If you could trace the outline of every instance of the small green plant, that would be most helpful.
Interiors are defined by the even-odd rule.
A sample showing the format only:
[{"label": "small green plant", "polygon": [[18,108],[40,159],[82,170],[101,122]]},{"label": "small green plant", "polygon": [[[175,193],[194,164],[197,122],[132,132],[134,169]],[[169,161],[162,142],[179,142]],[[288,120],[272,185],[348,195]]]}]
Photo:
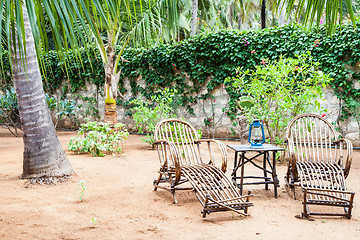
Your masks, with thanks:
[{"label": "small green plant", "polygon": [[45,94],[47,103],[50,111],[55,112],[56,120],[54,123],[55,128],[57,128],[57,126],[60,120],[66,117],[70,119],[74,117],[78,109],[78,107],[75,100],[70,101],[66,99],[57,101],[55,97],[51,96],[51,97],[47,94]]},{"label": "small green plant", "polygon": [[60,100],[57,105],[57,114],[56,112],[57,119],[55,125],[55,129],[62,118],[67,117],[70,119],[74,116],[78,108],[76,103],[74,100],[70,101],[66,99],[62,100]]},{"label": "small green plant", "polygon": [[[208,138],[214,138],[215,132],[216,127],[217,125],[225,115],[227,115],[229,111],[225,109],[227,109],[230,98],[229,96],[226,103],[226,105],[222,108],[222,112],[221,116],[216,119],[216,113],[215,115],[216,110],[220,107],[218,103],[218,102],[214,96],[210,96],[209,100],[209,104],[206,104],[208,99],[207,96],[204,96],[199,98],[202,100],[202,110],[205,116],[204,121],[205,127],[207,131],[208,135]],[[205,105],[210,105],[210,108],[209,108]]]},{"label": "small green plant", "polygon": [[86,181],[82,180],[77,184],[80,186],[80,200],[81,202],[85,200],[85,192],[86,188],[85,186],[85,182]]},{"label": "small green plant", "polygon": [[97,218],[96,217],[92,217],[94,218],[91,218],[91,224],[93,228],[94,228],[97,222],[96,223]]},{"label": "small green plant", "polygon": [[281,57],[278,61],[271,61],[263,59],[260,65],[253,71],[247,70],[245,71],[237,70],[241,73],[236,77],[225,80],[229,83],[241,94],[247,97],[238,102],[240,114],[244,114],[249,122],[252,122],[254,118],[258,118],[262,120],[266,130],[266,134],[271,142],[282,145],[284,142],[284,131],[290,119],[299,114],[306,112],[324,112],[325,110],[320,108],[320,104],[318,100],[323,96],[323,90],[332,79],[318,70],[319,62],[313,62],[309,52],[306,54],[301,55],[294,59]]},{"label": "small green plant", "polygon": [[120,123],[116,124],[112,129],[109,123],[93,122],[82,123],[78,132],[78,136],[71,138],[68,147],[68,151],[73,151],[77,153],[89,153],[94,156],[98,156],[102,157],[108,154],[119,155],[122,151],[122,144],[124,140],[128,138],[128,132],[124,124]]},{"label": "small green plant", "polygon": [[13,88],[10,89],[6,90],[4,95],[0,95],[0,121],[5,123],[5,124],[7,128],[13,135],[17,137],[18,135],[17,129],[21,129],[21,125],[19,113],[18,104],[16,94]]},{"label": "small green plant", "polygon": [[51,96],[51,97],[46,93],[45,95],[47,104],[49,108],[50,111],[52,111],[56,109],[56,105],[57,106],[55,97]]},{"label": "small green plant", "polygon": [[83,102],[84,103],[79,105],[79,109],[83,109],[83,113],[81,113],[82,117],[85,118],[92,117],[96,119],[100,119],[99,111],[98,106],[97,94],[95,93],[94,92],[93,97],[83,96],[82,96],[78,94],[77,97],[81,99]]},{"label": "small green plant", "polygon": [[203,132],[202,134],[202,128],[198,128],[200,129],[197,129],[197,133],[200,140],[202,137]]},{"label": "small green plant", "polygon": [[153,134],[155,129],[156,124],[163,119],[164,119],[176,116],[173,112],[172,105],[173,98],[177,91],[173,89],[166,88],[158,94],[151,97],[151,101],[138,98],[131,101],[131,105],[132,104],[136,105],[132,109],[132,116],[135,122],[136,126],[139,133],[148,133],[146,137],[142,138],[142,141],[151,145],[155,142]]}]

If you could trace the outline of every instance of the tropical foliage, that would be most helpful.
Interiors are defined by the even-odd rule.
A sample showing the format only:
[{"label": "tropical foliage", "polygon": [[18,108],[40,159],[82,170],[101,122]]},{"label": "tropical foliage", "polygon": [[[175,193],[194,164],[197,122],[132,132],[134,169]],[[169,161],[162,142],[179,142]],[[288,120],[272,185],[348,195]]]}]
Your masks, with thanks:
[{"label": "tropical foliage", "polygon": [[116,124],[112,129],[109,124],[110,123],[92,122],[82,124],[78,132],[78,136],[71,138],[68,147],[68,151],[73,151],[77,153],[89,153],[94,156],[98,156],[102,157],[106,154],[110,154],[117,155],[122,152],[122,144],[125,139],[127,139],[128,133],[124,125],[120,123]]},{"label": "tropical foliage", "polygon": [[158,94],[151,97],[151,101],[147,100],[144,100],[140,97],[131,101],[130,104],[133,104],[134,106],[131,111],[131,114],[135,122],[137,129],[139,133],[148,133],[142,140],[148,144],[153,145],[155,139],[153,135],[155,128],[156,124],[162,120],[167,118],[176,117],[174,113],[173,104],[173,100],[174,96],[177,92],[176,90],[170,89],[165,88],[164,91],[158,93]]},{"label": "tropical foliage", "polygon": [[[356,110],[350,107],[352,102],[359,102],[360,94],[358,89],[354,88],[353,81],[348,77],[352,76],[356,81],[359,75],[348,69],[345,64],[355,67],[356,62],[360,61],[360,40],[357,33],[352,26],[345,26],[340,29],[330,36],[326,36],[324,27],[320,27],[320,31],[314,30],[309,32],[297,26],[290,25],[280,28],[267,29],[263,31],[251,31],[241,32],[230,30],[224,30],[217,33],[201,34],[178,44],[170,45],[162,45],[149,50],[135,50],[126,52],[126,57],[131,60],[123,65],[123,76],[129,78],[133,95],[139,93],[149,99],[159,89],[170,85],[178,89],[184,106],[188,106],[190,113],[192,104],[198,102],[198,97],[210,98],[212,90],[222,85],[226,77],[235,75],[237,66],[244,70],[253,69],[265,59],[272,61],[277,59],[281,56],[293,58],[297,55],[310,51],[314,61],[320,63],[319,68],[333,79],[330,84],[336,95],[343,101],[343,118],[347,117]],[[229,85],[225,84],[226,89],[230,95],[229,109],[232,113],[236,108],[236,101],[241,95],[233,91]],[[137,85],[137,79],[141,75],[145,85]]]},{"label": "tropical foliage", "polygon": [[355,20],[354,13],[352,5],[352,0],[316,0],[312,1],[306,0],[277,0],[277,5],[281,8],[285,7],[287,12],[288,18],[290,14],[294,14],[297,21],[302,21],[306,25],[313,25],[314,23],[318,26],[324,22],[328,32],[332,33],[336,30],[336,26],[343,23],[345,4],[350,19],[355,27]]},{"label": "tropical foliage", "polygon": [[13,135],[17,137],[18,135],[18,129],[21,129],[21,126],[19,113],[18,104],[15,92],[13,88],[9,88],[11,89],[6,89],[4,94],[0,95],[0,121],[5,123],[6,127]]},{"label": "tropical foliage", "polygon": [[[319,68],[333,79],[330,84],[336,95],[343,101],[343,113],[341,117],[345,118],[352,114],[357,108],[360,96],[359,90],[354,88],[353,82],[348,78],[359,79],[359,75],[350,70],[346,66],[354,66],[360,59],[360,41],[358,37],[359,25],[356,32],[352,26],[347,25],[340,28],[333,35],[327,36],[325,26],[320,26],[319,30],[307,31],[298,26],[289,25],[281,28],[274,28],[261,31],[247,31],[241,32],[230,30],[225,30],[215,33],[200,34],[190,39],[177,44],[169,45],[164,44],[148,50],[142,49],[125,49],[123,56],[130,61],[122,64],[122,79],[119,83],[120,89],[125,95],[124,82],[125,78],[129,78],[132,93],[136,95],[139,93],[149,99],[160,89],[170,86],[177,88],[181,105],[187,106],[187,110],[192,113],[191,105],[198,102],[196,95],[202,90],[206,90],[202,97],[209,98],[213,89],[223,84],[225,78],[229,76],[235,76],[235,68],[241,66],[243,70],[254,69],[263,59],[276,60],[282,55],[286,57],[292,57],[310,51],[314,61],[320,63]],[[78,51],[86,65],[82,68],[77,62],[72,51],[66,56],[71,74],[63,89],[64,93],[68,91],[74,92],[85,86],[86,81],[94,83],[101,89],[104,72],[99,54],[95,50],[91,58],[87,60],[86,49]],[[42,61],[47,62],[49,77],[45,83],[47,91],[54,91],[64,85],[65,74],[61,71],[67,63],[63,60],[58,59],[55,52],[49,52]],[[225,85],[231,97],[229,104],[230,115],[236,108],[236,100],[241,96],[237,93],[233,92]],[[141,75],[145,85],[141,86],[137,84],[137,79]],[[129,106],[123,100],[117,103]],[[6,58],[3,58],[5,67],[8,65]],[[6,87],[6,81],[4,81],[2,86]]]},{"label": "tropical foliage", "polygon": [[324,89],[331,79],[321,71],[319,71],[319,62],[313,62],[309,53],[301,55],[294,59],[280,57],[280,60],[270,61],[264,61],[264,64],[258,66],[253,70],[248,69],[244,71],[238,68],[239,74],[237,76],[226,80],[242,95],[246,95],[252,99],[252,106],[240,104],[242,107],[240,113],[245,115],[250,123],[255,119],[262,119],[266,130],[266,134],[269,138],[270,142],[278,144],[283,144],[285,131],[289,121],[298,114],[309,112],[313,112],[324,113],[325,110],[320,108],[319,100],[323,97]]}]

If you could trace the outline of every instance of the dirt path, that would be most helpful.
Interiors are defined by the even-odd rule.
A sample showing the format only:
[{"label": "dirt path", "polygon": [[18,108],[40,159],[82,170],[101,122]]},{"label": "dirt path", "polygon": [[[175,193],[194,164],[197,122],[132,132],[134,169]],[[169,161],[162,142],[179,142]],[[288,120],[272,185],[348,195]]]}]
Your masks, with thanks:
[{"label": "dirt path", "polygon": [[[242,218],[230,212],[213,213],[203,220],[200,213],[201,207],[193,192],[178,192],[179,205],[172,204],[172,195],[164,190],[153,191],[152,182],[157,175],[158,165],[157,152],[148,149],[147,145],[140,142],[139,136],[131,135],[124,145],[125,152],[119,157],[107,156],[103,158],[95,158],[88,155],[78,155],[67,153],[76,174],[66,183],[49,186],[30,185],[19,179],[22,169],[22,138],[14,138],[4,129],[0,129],[0,239],[312,239],[357,239],[360,235],[360,151],[355,151],[351,172],[347,180],[348,188],[356,193],[352,220],[337,217],[335,218],[317,218],[312,222],[295,218],[301,211],[301,201],[291,199],[285,190],[283,178],[286,166],[278,166],[277,170],[281,185],[279,199],[273,199],[273,187],[268,191],[263,190],[263,186],[246,186],[245,190],[253,190],[253,207],[249,209],[250,217]],[[59,132],[58,134],[64,147],[75,132]],[[85,180],[85,201],[79,202],[80,188],[78,184],[81,180]],[[233,167],[233,152],[229,151],[228,170]],[[90,221],[96,217],[95,224]],[[249,167],[246,171],[255,171]]]}]

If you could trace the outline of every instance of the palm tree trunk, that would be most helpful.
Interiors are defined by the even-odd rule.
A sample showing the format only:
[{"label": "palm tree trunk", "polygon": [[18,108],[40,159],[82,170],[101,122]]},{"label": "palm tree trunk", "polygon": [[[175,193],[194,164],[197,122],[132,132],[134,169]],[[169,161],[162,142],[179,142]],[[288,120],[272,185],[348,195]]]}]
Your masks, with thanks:
[{"label": "palm tree trunk", "polygon": [[284,0],[281,0],[278,7],[279,12],[278,25],[280,27],[284,26],[284,25],[289,23],[288,19],[287,21],[286,18],[286,5],[284,5]]},{"label": "palm tree trunk", "polygon": [[262,0],[261,13],[261,29],[265,29],[266,27],[266,0]]},{"label": "palm tree trunk", "polygon": [[[40,70],[37,59],[34,40],[30,24],[26,7],[23,7],[24,22],[26,41],[26,66],[23,65],[20,57],[20,53],[13,53],[12,62],[14,78],[14,82],[19,106],[19,110],[23,134],[24,149],[23,158],[23,169],[22,178],[57,177],[61,177],[69,175],[73,173],[71,165],[64,151],[56,134],[55,130],[45,98]],[[15,41],[12,46],[16,46]]]},{"label": "palm tree trunk", "polygon": [[241,29],[242,20],[239,12],[238,16],[238,20],[237,29],[241,30],[239,29]]},{"label": "palm tree trunk", "polygon": [[107,57],[107,63],[104,63],[105,77],[105,105],[104,122],[108,122],[114,126],[117,122],[116,99],[117,96],[118,86],[120,76],[120,72],[115,73],[115,63],[117,56],[115,53],[116,48],[112,46],[112,32],[108,32],[108,36]]},{"label": "palm tree trunk", "polygon": [[194,36],[196,32],[197,15],[198,11],[198,0],[193,0],[192,8],[192,12],[191,27],[191,31],[190,36]]}]

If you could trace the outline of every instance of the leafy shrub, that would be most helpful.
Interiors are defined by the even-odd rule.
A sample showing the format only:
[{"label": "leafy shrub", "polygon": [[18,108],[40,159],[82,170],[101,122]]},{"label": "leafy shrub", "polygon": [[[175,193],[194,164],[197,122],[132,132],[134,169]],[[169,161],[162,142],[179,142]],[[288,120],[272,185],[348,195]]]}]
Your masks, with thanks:
[{"label": "leafy shrub", "polygon": [[77,94],[77,97],[81,99],[83,102],[83,104],[78,105],[79,109],[81,109],[82,110],[80,114],[81,114],[82,118],[86,118],[91,117],[97,120],[101,119],[100,118],[99,112],[98,105],[97,93],[94,93],[92,97],[84,96]]},{"label": "leafy shrub", "polygon": [[94,156],[98,156],[102,157],[106,154],[110,154],[117,155],[122,152],[122,144],[125,139],[127,139],[128,135],[127,129],[126,129],[124,124],[120,123],[116,124],[112,129],[109,124],[110,123],[92,122],[82,123],[78,132],[78,136],[71,138],[68,147],[68,151],[73,151],[77,153],[89,153]]},{"label": "leafy shrub", "polygon": [[54,123],[56,129],[59,122],[62,118],[67,117],[70,119],[75,116],[76,112],[78,109],[75,99],[70,101],[66,99],[57,101],[54,97],[50,97],[48,94],[45,94],[47,103],[50,111],[51,111],[55,112],[56,120]]},{"label": "leafy shrub", "polygon": [[17,137],[18,136],[17,129],[21,129],[21,125],[19,113],[18,104],[16,94],[13,88],[6,90],[4,95],[0,95],[0,120],[5,122],[7,128],[13,135]]},{"label": "leafy shrub", "polygon": [[[8,129],[13,135],[18,136],[17,129],[21,129],[21,124],[20,120],[18,103],[16,94],[13,88],[9,88],[11,89],[6,90],[4,95],[0,95],[0,120],[4,121]],[[70,118],[76,115],[75,114],[77,109],[76,102],[67,100],[68,99],[58,101],[53,97],[51,97],[47,94],[45,94],[46,98],[46,101],[50,111],[54,111],[56,116],[56,120],[54,124],[56,129],[58,123],[62,118],[66,117]]]},{"label": "leafy shrub", "polygon": [[142,138],[143,142],[145,142],[151,145],[153,144],[155,140],[153,135],[155,128],[156,124],[160,121],[167,118],[175,117],[172,107],[173,98],[176,93],[176,90],[166,88],[157,95],[151,96],[151,101],[138,98],[131,101],[131,104],[134,104],[132,115],[139,133],[148,133],[146,137]]},{"label": "leafy shrub", "polygon": [[[248,70],[242,71],[238,69],[240,73],[237,77],[230,78],[225,81],[232,83],[235,89],[243,95],[248,95],[246,101],[240,99],[241,114],[245,114],[250,123],[256,118],[263,120],[264,125],[267,134],[271,142],[278,144],[284,144],[284,132],[289,121],[295,116],[302,113],[316,111],[326,111],[320,108],[320,104],[318,100],[323,96],[323,90],[331,80],[328,75],[324,74],[318,70],[319,63],[312,61],[310,53],[301,55],[296,58],[281,58],[277,61],[264,60],[262,65],[258,66],[252,71]],[[249,103],[252,97],[252,104]]]},{"label": "leafy shrub", "polygon": [[211,96],[208,103],[206,96],[198,98],[202,100],[202,110],[205,116],[204,121],[205,128],[208,134],[208,138],[213,138],[215,137],[215,133],[216,127],[220,122],[224,116],[226,116],[228,112],[227,108],[229,103],[230,97],[227,98],[226,104],[222,109],[222,113],[216,120],[216,110],[219,109],[221,104],[218,104],[218,102],[214,96]]}]

